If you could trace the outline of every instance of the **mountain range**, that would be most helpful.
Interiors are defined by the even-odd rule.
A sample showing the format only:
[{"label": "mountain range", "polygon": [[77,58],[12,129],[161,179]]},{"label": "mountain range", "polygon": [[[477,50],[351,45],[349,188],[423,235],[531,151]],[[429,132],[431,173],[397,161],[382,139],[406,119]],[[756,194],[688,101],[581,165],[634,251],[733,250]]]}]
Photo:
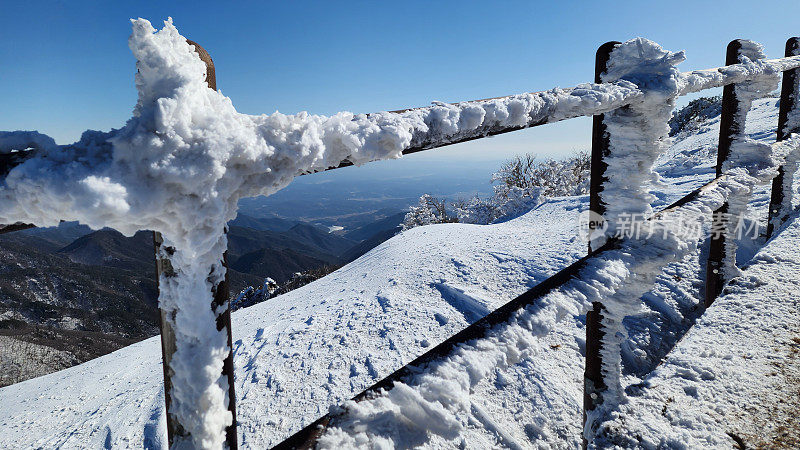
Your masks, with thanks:
[{"label": "mountain range", "polygon": [[[64,223],[57,227],[29,230],[0,236],[0,337],[24,342],[39,349],[39,355],[59,352],[67,357],[51,358],[51,365],[32,371],[35,376],[88,360],[158,333],[158,292],[155,274],[152,233],[142,230],[129,238],[112,229],[93,230],[75,223]],[[344,233],[331,233],[327,227],[304,222],[273,217],[254,217],[242,214],[229,223],[228,252],[230,290],[232,297],[249,286],[260,286],[268,276],[280,284],[290,280],[295,274],[325,267],[340,267],[397,233],[403,213],[397,213]],[[0,385],[20,380],[10,376],[0,381]]]}]

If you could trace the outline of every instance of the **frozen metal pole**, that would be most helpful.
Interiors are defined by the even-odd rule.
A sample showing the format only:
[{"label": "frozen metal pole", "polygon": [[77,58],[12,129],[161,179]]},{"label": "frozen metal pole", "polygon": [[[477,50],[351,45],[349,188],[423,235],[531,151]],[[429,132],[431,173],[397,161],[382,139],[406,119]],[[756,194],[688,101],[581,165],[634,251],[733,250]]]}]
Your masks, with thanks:
[{"label": "frozen metal pole", "polygon": [[[232,332],[229,299],[229,289],[227,267],[227,251],[223,256],[223,265],[226,269],[224,280],[212,288],[213,301],[209,306],[213,311],[217,311],[224,306],[224,312],[218,315],[216,325],[218,331],[225,330],[227,335],[228,354],[223,363],[222,373],[228,380],[228,410],[232,413],[233,424],[226,428],[226,442],[229,449],[238,449],[237,437],[232,339]],[[170,412],[172,383],[171,381],[172,373],[170,366],[171,359],[176,350],[175,334],[172,325],[174,318],[169,318],[166,311],[160,309],[160,323],[166,409],[167,432],[170,448],[174,443],[176,437],[188,437],[187,431]],[[167,278],[175,276],[169,257],[174,253],[175,249],[168,247],[162,249],[163,239],[160,233],[154,231],[154,243],[156,259],[156,273],[158,281],[162,275]],[[216,90],[216,82],[214,65],[210,56],[202,47],[190,40],[186,40],[189,44],[195,46],[195,50],[206,65],[207,71],[206,80],[209,88]]]},{"label": "frozen metal pole", "polygon": [[[792,133],[800,132],[800,128],[786,129],[789,112],[799,107],[796,103],[799,95],[797,83],[800,73],[800,69],[794,69],[783,72],[783,76],[778,120],[777,141],[785,140]],[[787,211],[782,207],[785,200],[784,183],[785,172],[783,166],[781,166],[777,177],[773,179],[770,204],[768,215],[766,237],[770,238],[775,230],[776,226],[783,222],[786,217],[782,217]],[[792,37],[787,40],[785,50],[785,56],[788,57],[800,55],[800,38]]]},{"label": "frozen metal pole", "polygon": [[[745,114],[737,114],[742,107],[736,97],[735,84],[730,84],[723,87],[722,105],[716,171],[716,177],[720,177],[723,172],[723,167],[729,156],[734,137],[744,131],[744,123],[739,121]],[[725,233],[712,234],[706,268],[705,307],[709,307],[720,294],[725,281],[723,273],[723,262],[726,258],[725,251]],[[726,65],[739,64],[742,43],[738,39],[730,42],[726,52]],[[712,214],[712,231],[724,228],[724,220],[728,213],[729,204],[726,202]]]},{"label": "frozen metal pole", "polygon": [[[600,302],[593,302],[592,309],[586,313],[586,350],[584,380],[584,400],[583,425],[586,426],[587,412],[593,410],[602,403],[602,393],[606,388],[603,378],[601,353],[604,334],[602,323],[602,315],[604,308]],[[590,178],[590,210],[601,217],[606,211],[606,204],[601,201],[600,194],[603,190],[603,184],[607,179],[604,174],[608,166],[603,159],[609,154],[609,137],[604,120],[604,114],[593,116],[592,143]],[[622,43],[614,41],[603,44],[596,53],[595,76],[595,83],[602,83],[601,75],[606,72],[608,61],[613,50]],[[583,443],[584,449],[588,444],[584,437]],[[589,254],[593,251],[589,242]]]}]

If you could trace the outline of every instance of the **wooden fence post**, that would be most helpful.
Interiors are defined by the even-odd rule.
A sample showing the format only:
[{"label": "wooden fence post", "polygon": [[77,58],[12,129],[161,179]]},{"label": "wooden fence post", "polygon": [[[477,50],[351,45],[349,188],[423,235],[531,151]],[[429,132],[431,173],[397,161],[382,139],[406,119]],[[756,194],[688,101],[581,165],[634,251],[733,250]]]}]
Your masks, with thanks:
[{"label": "wooden fence post", "polygon": [[[602,327],[602,315],[604,308],[600,302],[594,302],[591,310],[586,312],[586,336],[584,384],[584,398],[583,423],[585,427],[588,412],[593,410],[602,403],[602,393],[607,388],[603,378],[601,353],[604,334]],[[600,194],[603,190],[603,184],[607,179],[604,174],[608,166],[603,159],[609,154],[609,136],[604,121],[604,114],[593,116],[591,165],[590,170],[590,211],[602,216],[606,211],[606,204],[601,201]],[[615,41],[611,41],[600,46],[596,53],[595,74],[594,80],[596,84],[602,82],[601,75],[606,71],[612,50],[622,43]],[[583,442],[584,449],[588,443],[584,437]],[[589,246],[589,254],[593,251],[590,241]]]},{"label": "wooden fence post", "polygon": [[[224,305],[225,311],[217,316],[216,323],[218,331],[226,330],[229,352],[223,363],[222,375],[228,379],[228,409],[232,415],[232,424],[226,428],[226,441],[228,449],[238,449],[235,400],[234,371],[232,345],[232,332],[229,299],[229,289],[227,267],[227,251],[223,256],[223,265],[226,269],[224,280],[212,288],[213,303],[208,306],[217,312]],[[167,312],[160,310],[160,324],[164,378],[167,430],[169,445],[172,447],[176,437],[188,437],[187,433],[183,426],[170,414],[172,379],[170,363],[176,348],[175,335],[172,326],[174,319],[167,317]],[[159,232],[154,232],[154,242],[156,261],[157,282],[161,276],[168,277],[176,276],[169,259],[175,250],[170,247],[163,248],[163,238]],[[195,46],[195,50],[206,65],[207,71],[206,80],[209,88],[216,90],[215,68],[211,57],[202,47],[190,40],[186,40],[189,44]]]},{"label": "wooden fence post", "polygon": [[[727,202],[713,213],[712,220],[712,233],[706,267],[705,307],[709,307],[719,295],[725,282],[723,272],[723,262],[726,258],[725,249],[725,233],[721,232],[714,234],[713,230],[720,230],[724,228],[729,206]],[[723,172],[723,166],[728,158],[733,141],[733,137],[744,131],[744,122],[740,123],[739,118],[743,118],[744,114],[737,114],[742,106],[736,97],[735,84],[730,84],[723,87],[722,105],[716,169],[716,177],[720,177]],[[738,64],[740,61],[741,43],[739,39],[729,42],[726,53],[726,65]]]},{"label": "wooden fence post", "polygon": [[[783,72],[783,76],[778,120],[777,141],[785,140],[791,133],[800,131],[794,123],[795,128],[787,129],[787,123],[789,112],[796,108],[795,102],[798,97],[797,81],[800,76],[800,69],[794,69]],[[784,187],[784,167],[781,166],[777,177],[773,179],[770,203],[768,213],[766,239],[770,238],[778,225],[786,218],[781,216],[786,213],[783,206],[785,196]],[[787,40],[785,50],[785,56],[788,57],[800,55],[800,38],[792,37]]]}]

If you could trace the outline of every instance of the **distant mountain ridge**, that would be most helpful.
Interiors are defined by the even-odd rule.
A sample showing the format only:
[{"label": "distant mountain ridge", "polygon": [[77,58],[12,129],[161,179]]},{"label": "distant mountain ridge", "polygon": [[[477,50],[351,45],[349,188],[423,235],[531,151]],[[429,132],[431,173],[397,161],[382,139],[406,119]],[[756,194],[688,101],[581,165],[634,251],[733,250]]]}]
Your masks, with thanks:
[{"label": "distant mountain ridge", "polygon": [[[39,354],[61,355],[34,363],[33,375],[43,374],[88,360],[158,333],[158,299],[152,232],[142,230],[129,238],[112,229],[92,230],[76,223],[63,223],[57,227],[26,230],[0,236],[0,338],[10,343],[5,349],[35,347],[41,349]],[[286,286],[298,274],[323,274],[359,256],[395,233],[385,228],[395,228],[403,213],[344,233],[331,233],[323,226],[273,217],[259,218],[241,214],[229,223],[228,250],[230,292],[233,297],[249,286],[261,286],[267,276]],[[0,380],[0,384],[18,381],[16,374]]]},{"label": "distant mountain ridge", "polygon": [[68,256],[74,263],[99,266],[114,267],[131,270],[138,270],[144,265],[155,265],[152,255],[143,249],[153,246],[152,232],[142,231],[138,232],[132,237],[126,237],[117,231],[109,228],[92,232],[77,239],[57,252]]},{"label": "distant mountain ridge", "polygon": [[374,223],[365,225],[345,234],[345,237],[362,241],[352,247],[344,253],[343,258],[346,262],[351,262],[400,232],[402,223],[406,213],[402,212],[387,217]]},{"label": "distant mountain ridge", "polygon": [[235,219],[229,222],[228,226],[236,226],[258,230],[283,231],[289,230],[292,227],[300,222],[298,221],[285,219],[277,217],[254,217],[240,212]]}]

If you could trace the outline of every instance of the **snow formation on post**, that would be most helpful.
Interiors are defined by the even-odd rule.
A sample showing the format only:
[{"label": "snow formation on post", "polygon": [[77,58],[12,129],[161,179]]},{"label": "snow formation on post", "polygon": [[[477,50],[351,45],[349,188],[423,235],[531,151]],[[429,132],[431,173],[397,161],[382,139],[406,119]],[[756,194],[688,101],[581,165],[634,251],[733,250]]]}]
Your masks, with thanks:
[{"label": "snow formation on post", "polygon": [[[765,170],[769,170],[769,180],[778,174],[772,159],[770,145],[748,138],[745,133],[746,118],[754,100],[765,97],[777,89],[780,79],[780,72],[763,73],[749,81],[737,83],[734,87],[737,108],[734,118],[736,132],[731,138],[730,152],[722,167],[722,172],[727,173],[736,169],[743,169],[752,176],[758,176],[763,181],[766,175]],[[739,222],[745,213],[751,192],[744,192],[739,195],[732,196],[728,201],[727,220],[719,222],[724,228],[725,259],[721,267],[723,280],[727,281],[739,275],[741,271],[736,267],[737,231],[743,225]],[[750,40],[737,40],[740,45],[739,59],[742,64],[749,65],[758,60],[764,60],[766,56],[761,45]]]},{"label": "snow formation on post", "polygon": [[[657,176],[652,170],[655,161],[669,145],[668,125],[678,92],[678,81],[680,74],[676,66],[685,59],[683,52],[674,53],[662,49],[657,43],[641,38],[636,38],[617,46],[610,55],[606,72],[600,76],[606,83],[622,79],[634,83],[645,93],[641,101],[605,114],[604,120],[609,140],[609,155],[604,159],[608,166],[605,173],[607,179],[600,194],[602,200],[606,205],[606,220],[609,224],[608,231],[612,234],[626,231],[621,228],[624,222],[640,222],[652,214],[651,202],[656,199],[649,190],[657,180]],[[623,295],[611,296],[600,300],[605,308],[602,319],[604,334],[602,361],[605,385],[613,396],[621,391],[619,382],[621,362],[620,347],[623,332],[622,319],[639,308],[639,295]],[[681,246],[671,240],[661,247],[670,253],[677,251]],[[633,238],[646,238],[645,234],[631,232]],[[656,236],[649,236],[649,240],[658,240]],[[653,242],[654,249],[660,247]]]},{"label": "snow formation on post", "polygon": [[56,225],[60,220],[77,220],[94,228],[111,227],[130,235],[143,228],[162,232],[165,246],[176,250],[169,258],[176,276],[160,278],[160,307],[174,323],[177,349],[171,363],[173,371],[172,410],[193,440],[184,444],[199,448],[221,448],[231,418],[226,406],[227,381],[220,374],[227,349],[226,336],[216,330],[216,312],[210,310],[212,287],[225,276],[221,261],[226,246],[225,223],[235,217],[237,201],[242,197],[275,192],[303,172],[334,166],[347,159],[355,163],[398,156],[411,139],[411,125],[393,116],[357,117],[345,112],[332,117],[297,115],[248,116],[237,113],[228,98],[206,87],[204,65],[169,20],[158,33],[146,20],[135,20],[129,46],[137,59],[136,86],[140,94],[133,115],[124,128],[106,133],[87,131],[78,143],[61,147],[35,133],[4,133],[0,138],[4,152],[36,146],[40,151],[10,172],[0,187],[0,223],[30,222],[40,226]]},{"label": "snow formation on post", "polygon": [[[603,318],[603,325],[607,332],[603,345],[603,373],[607,391],[603,393],[603,401],[600,407],[588,413],[583,436],[591,443],[597,435],[603,440],[615,438],[619,433],[618,425],[613,422],[619,418],[616,412],[627,401],[621,378],[620,344],[625,337],[625,330],[621,322],[625,316],[634,313],[640,302],[640,298],[649,290],[665,265],[682,258],[696,250],[700,236],[683,236],[674,234],[669,224],[676,219],[684,223],[708,223],[711,213],[733,198],[746,198],[753,190],[755,185],[767,183],[777,175],[777,168],[788,160],[797,158],[800,153],[800,135],[792,134],[789,139],[766,146],[764,157],[745,168],[740,167],[730,170],[702,191],[698,199],[685,204],[679,208],[657,214],[654,218],[656,233],[646,239],[625,239],[619,249],[605,252],[572,283],[585,295],[584,305],[597,301],[602,302],[608,312]],[[594,448],[605,448],[604,444],[595,442]],[[579,295],[572,294],[576,299],[580,299]]]},{"label": "snow formation on post", "polygon": [[[604,309],[601,317],[604,334],[601,353],[603,380],[607,390],[595,394],[604,397],[595,401],[601,407],[587,412],[586,437],[590,439],[597,417],[624,399],[621,383],[621,343],[624,337],[623,318],[639,309],[639,298],[649,287],[654,269],[666,258],[674,258],[690,249],[689,245],[679,242],[667,234],[652,236],[641,232],[640,224],[652,214],[651,204],[655,198],[649,191],[659,179],[652,169],[656,160],[669,145],[669,122],[679,91],[680,73],[676,66],[685,59],[683,52],[672,53],[645,38],[636,38],[616,46],[611,53],[601,80],[607,83],[623,80],[634,83],[643,93],[642,98],[626,107],[605,114],[603,120],[608,138],[608,155],[603,158],[607,166],[600,199],[604,205],[608,236],[620,235],[637,239],[647,238],[648,242],[633,258],[626,252],[619,253],[617,264],[608,266],[624,283],[615,290],[592,301],[603,303]],[[592,247],[597,248],[605,242],[603,237],[593,239]]]},{"label": "snow formation on post", "polygon": [[[770,203],[770,207],[768,236],[780,227],[785,219],[791,213],[794,194],[793,189],[794,176],[799,168],[798,158],[789,158],[782,167],[783,174],[778,185],[773,184],[773,201],[776,194],[775,190],[779,189],[780,196],[777,204]],[[787,105],[781,104],[780,114],[786,114],[782,129],[778,131],[778,139],[786,138],[793,132],[800,132],[800,71],[794,70],[783,74],[783,83],[790,84],[782,87],[781,102],[787,101]],[[800,56],[800,38],[791,38],[787,41],[786,56]],[[782,117],[779,115],[779,127]]]},{"label": "snow formation on post", "polygon": [[600,76],[604,83],[610,83],[622,80],[634,83],[644,94],[639,101],[605,114],[604,121],[609,138],[609,155],[603,160],[609,165],[604,175],[607,179],[600,194],[601,200],[606,206],[605,218],[609,223],[608,233],[614,234],[618,230],[620,219],[634,215],[638,217],[647,217],[652,213],[651,202],[656,199],[650,192],[650,188],[657,180],[657,176],[652,170],[655,160],[667,148],[669,141],[667,123],[674,108],[680,74],[676,66],[685,59],[683,52],[674,53],[662,49],[658,44],[643,38],[636,38],[619,45],[613,51],[607,64],[607,71]]}]

